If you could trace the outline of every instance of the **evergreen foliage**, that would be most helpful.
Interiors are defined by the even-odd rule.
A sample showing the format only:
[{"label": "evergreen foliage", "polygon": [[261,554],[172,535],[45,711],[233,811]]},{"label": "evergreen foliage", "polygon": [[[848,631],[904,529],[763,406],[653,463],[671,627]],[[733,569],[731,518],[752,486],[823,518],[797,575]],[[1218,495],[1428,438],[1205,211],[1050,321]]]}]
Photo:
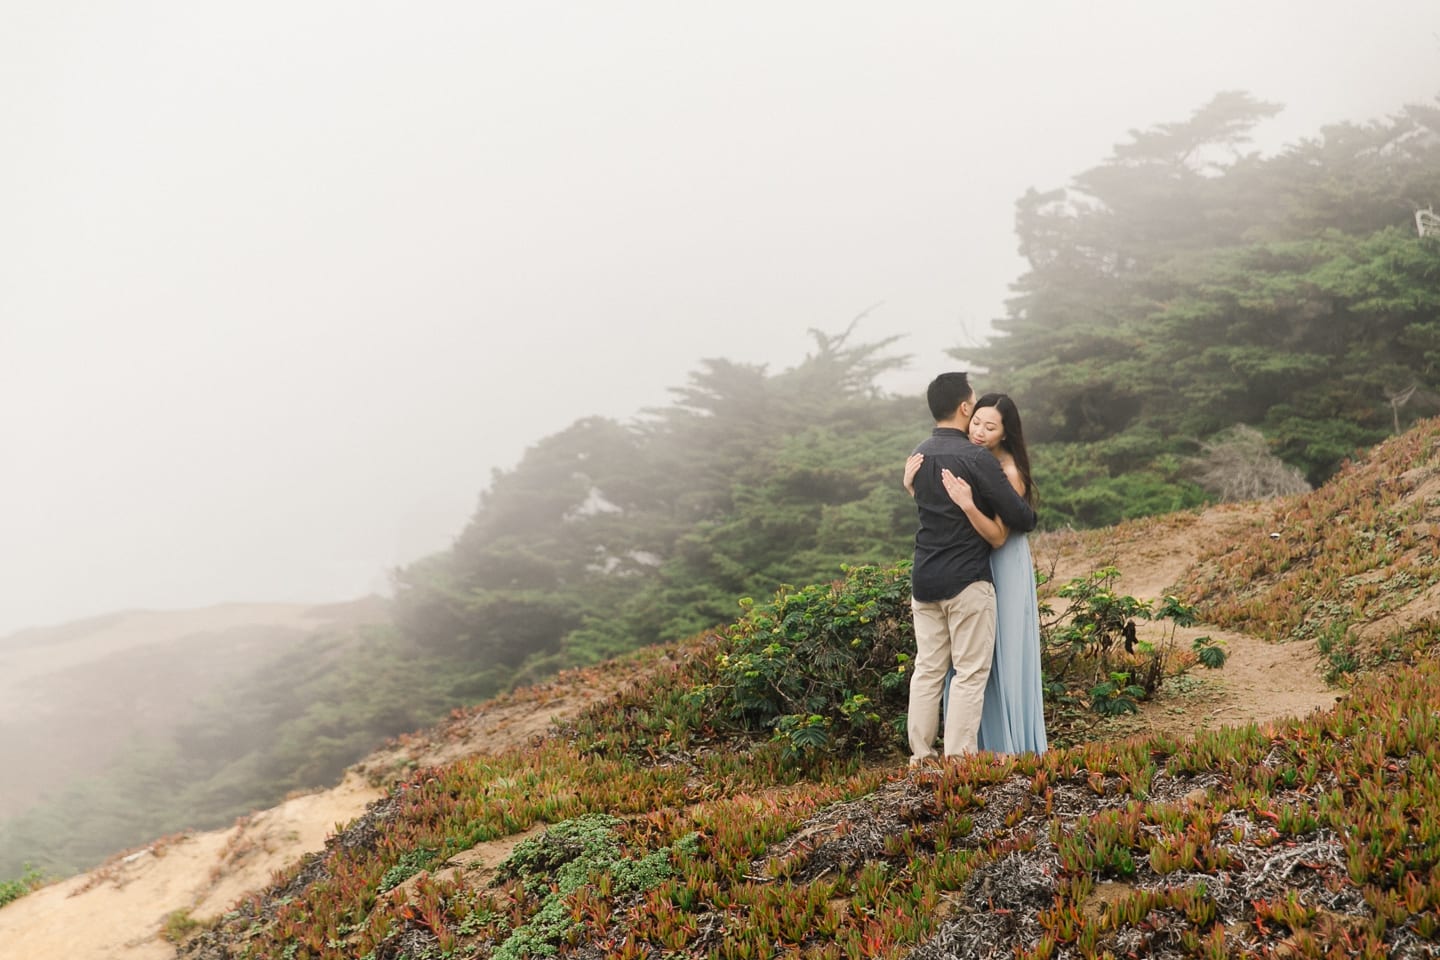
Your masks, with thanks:
[{"label": "evergreen foliage", "polygon": [[[1023,400],[1028,437],[1042,447],[1036,462],[1073,464],[1047,486],[1049,521],[1099,526],[1142,513],[1133,503],[1188,502],[1197,498],[1174,460],[1222,430],[1244,423],[1262,431],[1273,452],[1318,484],[1354,453],[1440,408],[1440,242],[1414,235],[1413,210],[1440,199],[1440,106],[1412,105],[1382,123],[1334,126],[1269,158],[1243,151],[1251,129],[1278,109],[1242,94],[1226,92],[1185,121],[1136,132],[1101,165],[1077,175],[1068,189],[1029,192],[1017,204],[1017,231],[1028,266],[990,344],[952,353],[987,370],[986,379]],[[1078,479],[1086,482],[1088,497],[1076,503],[1065,496]],[[1072,457],[1054,457],[1051,444],[1082,445]]]},{"label": "evergreen foliage", "polygon": [[929,425],[917,400],[882,396],[874,379],[903,361],[886,353],[890,340],[854,345],[848,330],[836,337],[812,330],[816,349],[795,367],[773,376],[758,366],[707,360],[668,406],[627,425],[592,417],[532,447],[514,470],[497,473],[478,510],[451,550],[401,570],[397,578],[397,621],[424,650],[472,664],[519,666],[518,678],[536,677],[563,665],[593,662],[637,646],[687,636],[732,618],[738,596],[770,593],[779,583],[828,582],[846,562],[890,562],[907,552],[914,510],[898,489],[899,465]]}]

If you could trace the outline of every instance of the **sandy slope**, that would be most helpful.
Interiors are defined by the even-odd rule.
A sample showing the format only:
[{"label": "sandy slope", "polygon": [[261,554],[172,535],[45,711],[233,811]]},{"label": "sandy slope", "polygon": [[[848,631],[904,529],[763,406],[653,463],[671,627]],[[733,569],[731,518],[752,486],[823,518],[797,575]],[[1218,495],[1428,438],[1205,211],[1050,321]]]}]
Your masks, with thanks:
[{"label": "sandy slope", "polygon": [[306,851],[320,849],[332,830],[359,815],[382,791],[352,773],[335,789],[288,800],[276,808],[245,818],[229,829],[165,839],[116,859],[94,871],[39,890],[0,911],[0,957],[77,960],[117,958],[144,960],[174,957],[174,948],[159,936],[169,912],[186,909],[198,917],[218,916],[240,897],[267,884],[272,874]]}]

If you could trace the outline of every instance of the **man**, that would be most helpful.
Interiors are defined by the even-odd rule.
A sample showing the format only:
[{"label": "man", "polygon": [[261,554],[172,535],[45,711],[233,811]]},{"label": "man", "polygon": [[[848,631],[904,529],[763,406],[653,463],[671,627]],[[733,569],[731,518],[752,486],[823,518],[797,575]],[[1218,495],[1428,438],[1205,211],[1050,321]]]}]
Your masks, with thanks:
[{"label": "man", "polygon": [[981,446],[972,445],[966,433],[976,398],[965,373],[944,373],[933,379],[927,390],[927,399],[936,427],[914,452],[923,456],[912,482],[919,518],[912,571],[912,603],[917,649],[909,696],[908,734],[913,766],[933,757],[945,675],[954,666],[944,732],[945,756],[975,751],[984,693],[994,653],[996,608],[989,560],[991,549],[946,492],[943,475],[946,471],[970,483],[976,506],[989,517],[998,516],[1012,531],[1029,532],[1036,526],[1035,512],[1012,488],[994,456]]}]

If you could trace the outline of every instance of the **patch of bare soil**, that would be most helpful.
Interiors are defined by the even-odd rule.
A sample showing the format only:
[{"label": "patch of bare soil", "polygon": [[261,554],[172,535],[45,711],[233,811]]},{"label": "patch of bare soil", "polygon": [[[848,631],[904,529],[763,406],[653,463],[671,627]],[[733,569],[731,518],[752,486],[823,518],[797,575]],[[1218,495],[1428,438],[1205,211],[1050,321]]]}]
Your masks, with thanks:
[{"label": "patch of bare soil", "polygon": [[[1195,638],[1204,635],[1223,642],[1227,657],[1224,667],[1213,671],[1196,666],[1184,677],[1167,683],[1155,700],[1142,704],[1140,714],[1105,722],[1104,733],[1114,736],[1161,733],[1182,737],[1202,729],[1303,717],[1316,710],[1333,707],[1340,693],[1324,681],[1324,664],[1314,643],[1275,644],[1244,634],[1201,626],[1175,630],[1176,648],[1187,651]],[[1042,533],[1031,538],[1036,567],[1050,576],[1051,585],[1060,585],[1106,565],[1120,570],[1117,589],[1140,599],[1157,601],[1169,593],[1209,547],[1264,530],[1273,517],[1273,505],[1263,502],[1218,505],[1199,512],[1186,512],[1132,522],[1100,531]],[[1141,625],[1139,637],[1158,642],[1162,633],[1159,624]]]},{"label": "patch of bare soil", "polygon": [[1224,643],[1228,658],[1223,668],[1211,671],[1197,666],[1183,677],[1166,682],[1156,700],[1142,704],[1139,715],[1107,721],[1106,733],[1116,736],[1162,733],[1182,738],[1202,729],[1276,721],[1290,717],[1303,718],[1316,710],[1331,709],[1344,694],[1326,683],[1323,664],[1315,646],[1309,643],[1272,644],[1246,634],[1212,629],[1192,628],[1176,631],[1177,645],[1184,650],[1195,637],[1205,635]]},{"label": "patch of bare soil", "polygon": [[1264,501],[1218,505],[1199,512],[1184,512],[1129,522],[1104,530],[1046,532],[1031,536],[1032,555],[1037,568],[1050,575],[1052,583],[1061,584],[1106,565],[1117,567],[1121,572],[1120,584],[1126,593],[1146,600],[1161,597],[1172,588],[1208,548],[1263,529],[1273,514],[1273,507]]}]

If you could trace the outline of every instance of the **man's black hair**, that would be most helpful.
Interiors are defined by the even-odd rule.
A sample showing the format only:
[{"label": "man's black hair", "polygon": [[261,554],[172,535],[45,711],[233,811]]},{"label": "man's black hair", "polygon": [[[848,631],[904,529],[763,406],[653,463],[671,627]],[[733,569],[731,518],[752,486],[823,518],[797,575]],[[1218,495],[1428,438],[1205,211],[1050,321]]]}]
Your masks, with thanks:
[{"label": "man's black hair", "polygon": [[973,397],[973,390],[968,381],[968,375],[964,372],[949,372],[940,374],[929,385],[927,391],[927,401],[932,414],[936,422],[952,419],[962,403]]}]

